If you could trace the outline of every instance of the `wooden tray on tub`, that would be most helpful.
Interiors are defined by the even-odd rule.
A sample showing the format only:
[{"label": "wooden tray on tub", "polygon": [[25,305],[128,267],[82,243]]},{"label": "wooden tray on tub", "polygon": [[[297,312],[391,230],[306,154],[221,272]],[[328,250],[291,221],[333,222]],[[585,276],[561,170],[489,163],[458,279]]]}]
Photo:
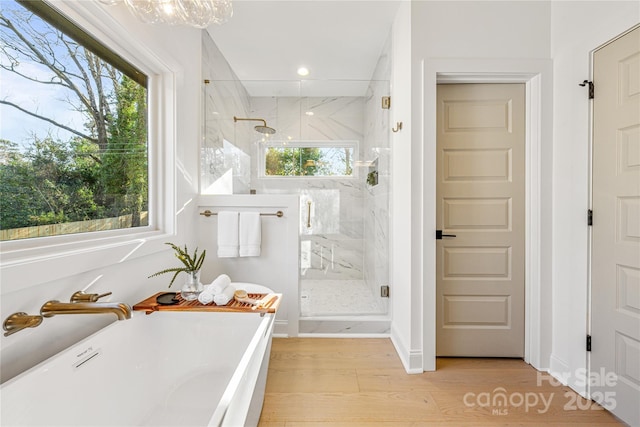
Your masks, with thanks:
[{"label": "wooden tray on tub", "polygon": [[[219,306],[214,303],[206,304],[200,303],[197,299],[192,301],[187,301],[182,298],[180,293],[178,292],[175,298],[179,301],[176,304],[168,305],[159,304],[156,299],[160,295],[167,292],[160,292],[132,306],[134,311],[145,311],[147,315],[157,311],[186,311],[209,312],[227,312],[250,313],[276,313],[282,299],[282,294],[273,294],[277,298],[266,308],[258,308],[253,311],[253,304],[239,302],[234,299],[230,301],[227,305]],[[262,293],[248,293],[248,298],[259,300],[270,294]]]}]

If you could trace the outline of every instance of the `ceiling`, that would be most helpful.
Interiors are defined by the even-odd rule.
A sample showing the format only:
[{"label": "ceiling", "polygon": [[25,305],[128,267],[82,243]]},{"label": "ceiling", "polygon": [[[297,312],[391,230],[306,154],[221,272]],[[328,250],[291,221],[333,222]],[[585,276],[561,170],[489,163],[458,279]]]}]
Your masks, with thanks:
[{"label": "ceiling", "polygon": [[[248,91],[253,96],[290,96],[294,94],[302,96],[334,95],[351,96],[356,94],[362,96],[372,75],[385,43],[390,35],[391,26],[400,2],[381,0],[334,1],[324,0],[296,0],[282,1],[260,0],[233,0],[234,15],[225,25],[211,25],[208,30],[214,41]],[[311,70],[307,77],[299,77],[296,72],[301,65]]]}]

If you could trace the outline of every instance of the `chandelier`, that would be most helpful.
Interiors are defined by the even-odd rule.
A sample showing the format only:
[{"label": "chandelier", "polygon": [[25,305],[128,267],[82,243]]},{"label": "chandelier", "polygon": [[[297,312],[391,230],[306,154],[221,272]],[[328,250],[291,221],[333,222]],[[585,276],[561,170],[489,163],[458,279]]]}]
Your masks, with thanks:
[{"label": "chandelier", "polygon": [[152,24],[161,23],[172,25],[187,25],[199,28],[206,28],[210,23],[223,24],[233,15],[233,12],[231,0],[100,0],[101,4],[114,5],[124,2],[136,17],[143,22]]}]

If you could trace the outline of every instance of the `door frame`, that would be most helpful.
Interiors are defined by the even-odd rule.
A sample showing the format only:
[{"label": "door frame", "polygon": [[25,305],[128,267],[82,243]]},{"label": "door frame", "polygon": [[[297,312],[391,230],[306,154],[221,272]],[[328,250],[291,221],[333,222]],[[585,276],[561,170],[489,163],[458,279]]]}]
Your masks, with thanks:
[{"label": "door frame", "polygon": [[471,60],[438,59],[421,62],[422,95],[420,117],[423,178],[421,216],[423,220],[422,274],[423,292],[422,310],[423,326],[423,371],[435,370],[436,338],[436,260],[435,233],[436,177],[435,173],[436,151],[436,88],[438,83],[525,83],[525,168],[525,339],[524,360],[539,370],[548,370],[551,351],[551,293],[552,193],[551,189],[552,175],[552,105],[552,60]]}]

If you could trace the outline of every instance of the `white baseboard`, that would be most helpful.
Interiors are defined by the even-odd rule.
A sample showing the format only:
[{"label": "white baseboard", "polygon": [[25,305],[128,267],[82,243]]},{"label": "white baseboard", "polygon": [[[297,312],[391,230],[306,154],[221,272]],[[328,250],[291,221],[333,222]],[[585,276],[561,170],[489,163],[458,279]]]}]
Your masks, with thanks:
[{"label": "white baseboard", "polygon": [[423,365],[422,351],[408,349],[407,347],[397,333],[392,324],[390,337],[392,342],[405,369],[408,374],[420,374],[424,372]]},{"label": "white baseboard", "polygon": [[548,373],[564,385],[568,385],[567,380],[567,375],[570,371],[569,365],[563,360],[551,354],[550,361],[550,367]]},{"label": "white baseboard", "polygon": [[556,380],[564,385],[569,387],[584,398],[588,398],[588,391],[586,385],[588,381],[588,373],[586,369],[586,364],[577,368],[572,368],[563,360],[551,354],[550,361],[550,367],[549,374],[555,378]]}]

